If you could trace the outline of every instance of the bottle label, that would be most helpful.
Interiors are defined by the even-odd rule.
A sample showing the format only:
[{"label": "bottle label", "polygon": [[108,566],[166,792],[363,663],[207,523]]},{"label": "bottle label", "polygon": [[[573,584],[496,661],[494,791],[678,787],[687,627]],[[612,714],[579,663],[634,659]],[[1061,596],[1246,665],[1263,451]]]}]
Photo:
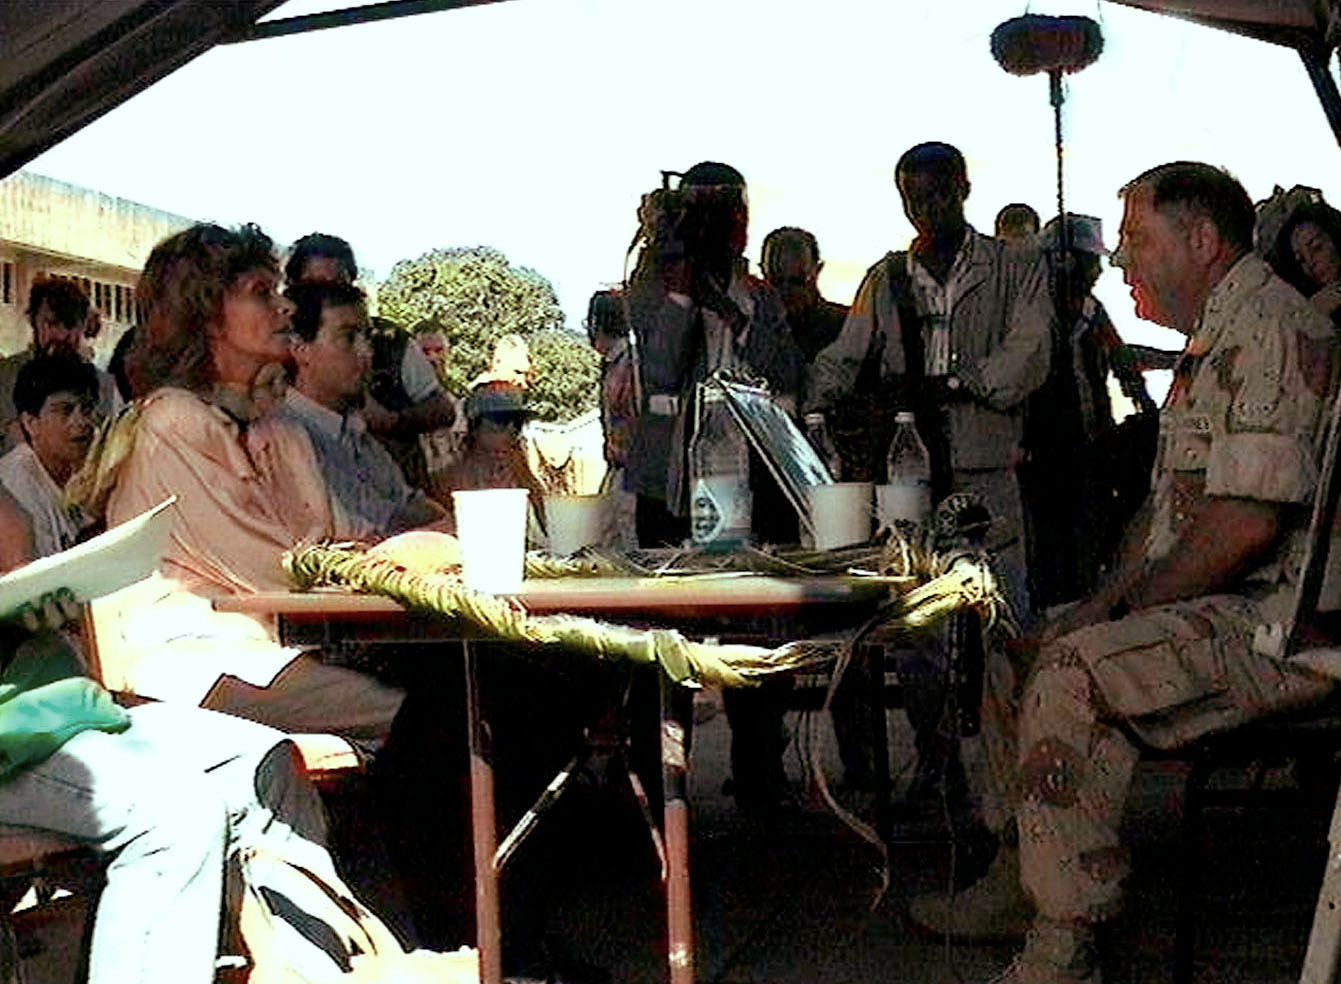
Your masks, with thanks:
[{"label": "bottle label", "polygon": [[706,544],[738,540],[742,542],[748,538],[750,527],[751,497],[747,482],[737,477],[710,477],[695,479],[691,501],[691,532],[694,543]]}]

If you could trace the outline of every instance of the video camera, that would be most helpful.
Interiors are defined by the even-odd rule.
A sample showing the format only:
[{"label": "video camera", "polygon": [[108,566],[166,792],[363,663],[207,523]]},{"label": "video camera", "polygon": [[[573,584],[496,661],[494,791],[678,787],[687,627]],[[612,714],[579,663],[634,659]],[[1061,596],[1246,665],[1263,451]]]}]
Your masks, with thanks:
[{"label": "video camera", "polygon": [[642,243],[659,265],[667,265],[687,258],[683,232],[687,210],[687,192],[677,184],[682,173],[662,170],[662,186],[643,195],[638,210],[639,227],[635,236],[633,246]]},{"label": "video camera", "polygon": [[684,186],[678,182],[683,173],[663,170],[661,187],[643,195],[638,210],[639,228],[630,249],[642,243],[643,251],[638,260],[638,271],[645,274],[659,273],[681,265],[691,295],[697,303],[716,312],[738,331],[749,319],[726,294],[736,257],[732,255],[731,232],[732,212],[743,207],[742,189],[722,186]]}]

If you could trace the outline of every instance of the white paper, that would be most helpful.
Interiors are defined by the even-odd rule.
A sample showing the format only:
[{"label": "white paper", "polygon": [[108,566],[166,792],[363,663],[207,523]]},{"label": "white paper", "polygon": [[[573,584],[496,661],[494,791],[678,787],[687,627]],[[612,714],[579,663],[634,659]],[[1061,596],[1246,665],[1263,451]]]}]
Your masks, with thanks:
[{"label": "white paper", "polygon": [[63,588],[69,589],[81,603],[92,600],[142,580],[156,571],[167,544],[172,522],[171,506],[176,502],[174,496],[141,514],[87,541],[62,552],[41,558],[0,577],[0,618],[8,617],[25,604]]}]

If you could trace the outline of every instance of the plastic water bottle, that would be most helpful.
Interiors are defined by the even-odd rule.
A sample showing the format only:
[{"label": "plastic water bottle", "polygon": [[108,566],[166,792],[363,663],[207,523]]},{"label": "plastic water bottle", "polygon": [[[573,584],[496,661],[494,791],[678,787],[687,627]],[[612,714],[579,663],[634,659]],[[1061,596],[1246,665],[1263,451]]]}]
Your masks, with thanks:
[{"label": "plastic water bottle", "polygon": [[752,501],[749,483],[749,451],[746,439],[730,410],[725,393],[712,385],[699,388],[697,426],[690,447],[691,498],[690,503],[691,534],[694,544],[732,550],[746,543],[750,538]]},{"label": "plastic water bottle", "polygon": [[886,523],[898,519],[926,524],[930,516],[932,507],[930,455],[916,428],[913,413],[904,411],[895,414],[896,430],[889,449],[887,474],[888,484],[881,520]]},{"label": "plastic water bottle", "polygon": [[820,459],[825,465],[832,479],[836,482],[840,480],[841,462],[834,443],[830,435],[824,415],[819,412],[805,414],[804,421],[806,437]]}]

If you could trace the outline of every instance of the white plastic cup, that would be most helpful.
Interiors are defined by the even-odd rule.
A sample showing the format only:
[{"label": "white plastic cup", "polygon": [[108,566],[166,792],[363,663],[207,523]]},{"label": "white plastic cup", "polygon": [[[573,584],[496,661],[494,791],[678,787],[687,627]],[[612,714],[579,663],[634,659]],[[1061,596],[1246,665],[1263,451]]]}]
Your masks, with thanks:
[{"label": "white plastic cup", "polygon": [[496,594],[513,594],[520,591],[523,579],[528,496],[527,489],[510,489],[461,490],[452,493],[465,584],[474,590]]},{"label": "white plastic cup", "polygon": [[823,550],[869,541],[871,533],[873,484],[869,482],[842,482],[808,487],[807,493],[815,530],[815,548]]},{"label": "white plastic cup", "polygon": [[571,555],[586,546],[602,542],[606,513],[606,497],[602,495],[566,495],[552,494],[545,496],[545,515],[550,551],[560,555]]}]

